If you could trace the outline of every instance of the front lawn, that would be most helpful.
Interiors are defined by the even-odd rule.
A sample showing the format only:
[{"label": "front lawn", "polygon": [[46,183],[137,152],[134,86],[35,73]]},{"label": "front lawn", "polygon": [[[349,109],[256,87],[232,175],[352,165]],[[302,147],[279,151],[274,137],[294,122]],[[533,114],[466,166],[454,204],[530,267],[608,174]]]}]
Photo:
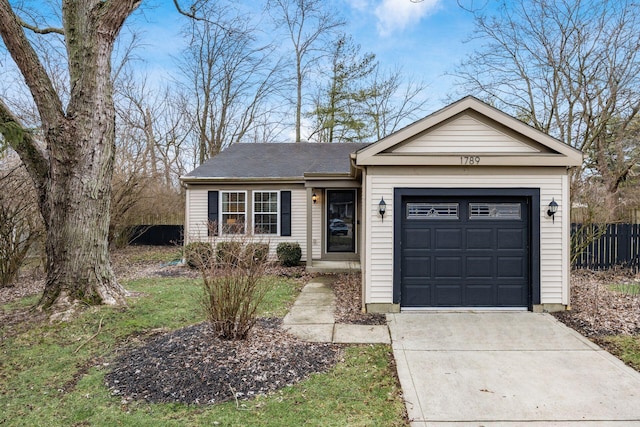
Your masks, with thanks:
[{"label": "front lawn", "polygon": [[640,283],[628,282],[617,283],[610,285],[610,289],[616,292],[627,295],[634,296],[640,296]]},{"label": "front lawn", "polygon": [[[299,383],[251,400],[240,400],[214,405],[189,405],[177,403],[153,403],[128,399],[115,395],[105,385],[105,376],[118,356],[163,334],[204,320],[200,305],[201,289],[198,279],[174,277],[166,278],[157,277],[137,279],[124,284],[126,288],[137,293],[129,302],[129,308],[90,308],[70,323],[50,324],[38,318],[0,327],[0,425],[15,426],[89,426],[173,426],[272,426],[295,425],[344,426],[405,426],[404,406],[396,379],[391,348],[384,345],[346,347],[340,362],[327,372],[313,375]],[[282,317],[296,296],[301,285],[293,280],[271,277],[275,285],[262,307],[261,316]],[[23,301],[18,300],[0,307],[5,314],[12,312],[28,315]]]},{"label": "front lawn", "polygon": [[638,335],[633,336],[625,335],[614,335],[601,337],[597,340],[598,344],[604,347],[609,351],[628,365],[639,371],[640,371],[640,336]]}]

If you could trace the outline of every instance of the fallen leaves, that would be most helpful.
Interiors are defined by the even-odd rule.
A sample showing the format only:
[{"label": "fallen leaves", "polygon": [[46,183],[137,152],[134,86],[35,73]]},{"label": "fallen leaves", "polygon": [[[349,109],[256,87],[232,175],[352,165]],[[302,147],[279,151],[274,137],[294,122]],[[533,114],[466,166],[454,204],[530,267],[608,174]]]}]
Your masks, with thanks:
[{"label": "fallen leaves", "polygon": [[571,310],[554,314],[556,318],[588,337],[600,335],[613,335],[624,334],[629,335],[640,334],[640,295],[621,292],[619,286],[613,288],[612,285],[623,283],[629,284],[640,283],[640,276],[627,270],[613,270],[597,272],[586,270],[572,271],[571,284]]}]

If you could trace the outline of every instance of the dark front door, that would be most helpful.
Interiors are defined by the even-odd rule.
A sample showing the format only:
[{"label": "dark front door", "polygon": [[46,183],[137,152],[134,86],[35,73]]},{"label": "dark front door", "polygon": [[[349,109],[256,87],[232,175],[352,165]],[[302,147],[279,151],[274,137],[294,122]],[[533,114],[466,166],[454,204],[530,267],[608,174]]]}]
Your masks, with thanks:
[{"label": "dark front door", "polygon": [[355,252],[356,216],[356,208],[355,204],[356,198],[356,194],[355,190],[327,190],[327,210],[326,214],[327,222],[327,227],[326,231],[327,239],[327,244],[326,248],[327,252]]},{"label": "dark front door", "polygon": [[401,305],[405,307],[528,307],[530,302],[529,257],[529,199],[522,197],[431,197],[407,196],[402,198],[401,246]]}]

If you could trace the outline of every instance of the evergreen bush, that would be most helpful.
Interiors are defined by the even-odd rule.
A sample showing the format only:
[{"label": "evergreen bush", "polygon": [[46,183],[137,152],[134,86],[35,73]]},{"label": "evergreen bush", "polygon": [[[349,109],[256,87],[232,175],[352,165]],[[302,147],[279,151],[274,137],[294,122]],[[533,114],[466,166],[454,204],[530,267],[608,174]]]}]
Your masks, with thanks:
[{"label": "evergreen bush", "polygon": [[277,256],[280,263],[284,266],[290,267],[299,265],[301,258],[302,254],[301,249],[299,243],[295,242],[283,242],[277,245],[276,252]]}]

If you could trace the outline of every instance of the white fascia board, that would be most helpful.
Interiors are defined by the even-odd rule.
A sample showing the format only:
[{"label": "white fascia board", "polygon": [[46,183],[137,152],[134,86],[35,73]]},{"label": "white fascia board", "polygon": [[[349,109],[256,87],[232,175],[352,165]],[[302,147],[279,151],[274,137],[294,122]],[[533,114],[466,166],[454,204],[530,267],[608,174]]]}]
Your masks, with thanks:
[{"label": "white fascia board", "polygon": [[[425,156],[390,154],[381,154],[371,157],[359,163],[362,166],[459,166],[466,167],[470,169],[477,166],[537,166],[541,167],[550,166],[574,167],[582,165],[582,159],[569,158],[565,156],[556,154],[518,155],[504,155],[484,154],[476,155],[472,154],[468,155],[464,154],[450,155],[431,155]],[[481,161],[476,166],[465,164],[465,158],[469,157],[478,157]]]}]

